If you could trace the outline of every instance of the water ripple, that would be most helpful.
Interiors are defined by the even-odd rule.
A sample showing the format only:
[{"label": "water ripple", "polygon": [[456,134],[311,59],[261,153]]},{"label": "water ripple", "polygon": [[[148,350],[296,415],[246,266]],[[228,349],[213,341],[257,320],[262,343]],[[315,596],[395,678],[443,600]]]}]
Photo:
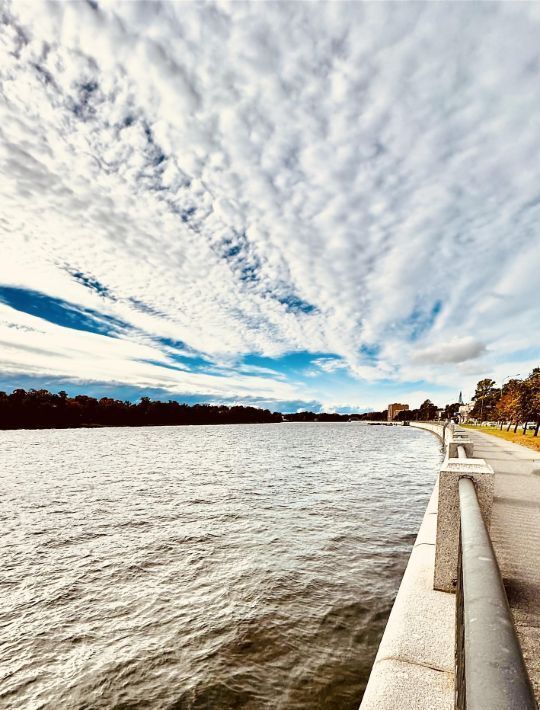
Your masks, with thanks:
[{"label": "water ripple", "polygon": [[310,423],[243,426],[27,431],[0,432],[1,488],[0,514],[4,555],[0,583],[0,706],[16,710],[110,710],[145,709],[348,710],[358,707],[376,649],[433,483],[440,454],[435,438],[413,429]]}]

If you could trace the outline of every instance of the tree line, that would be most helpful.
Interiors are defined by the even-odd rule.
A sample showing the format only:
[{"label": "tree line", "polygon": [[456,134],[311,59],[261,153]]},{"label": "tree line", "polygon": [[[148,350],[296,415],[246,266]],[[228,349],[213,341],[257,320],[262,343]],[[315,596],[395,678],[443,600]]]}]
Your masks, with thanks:
[{"label": "tree line", "polygon": [[437,419],[438,407],[428,399],[421,404],[419,408],[410,410],[402,410],[394,417],[394,421],[432,421]]},{"label": "tree line", "polygon": [[[105,397],[98,399],[85,395],[70,396],[64,391],[53,393],[43,389],[16,389],[10,394],[0,391],[0,429],[18,429],[98,427],[103,426],[140,426],[261,423],[302,422],[386,421],[387,410],[350,414],[304,411],[284,414],[254,407],[238,405],[234,406],[201,404],[189,405],[170,400],[166,402],[143,397],[136,403]],[[414,416],[417,410],[412,410],[413,418],[429,419],[435,416],[422,405],[419,417]]]},{"label": "tree line", "polygon": [[376,411],[359,414],[356,413],[348,414],[333,413],[305,411],[283,414],[283,421],[296,422],[336,422],[359,421],[377,421],[386,420],[387,416],[387,410],[382,411]]},{"label": "tree line", "polygon": [[105,397],[98,399],[84,395],[70,396],[64,391],[53,393],[43,389],[16,389],[10,394],[0,391],[0,429],[71,428],[109,426],[139,426],[264,423],[293,422],[338,422],[354,420],[386,420],[386,411],[350,415],[346,414],[304,411],[289,414],[285,414],[255,407],[238,405],[233,406],[201,404],[189,405],[170,400],[166,402],[143,397],[136,403]]},{"label": "tree line", "polygon": [[301,411],[294,413],[282,414],[283,421],[294,422],[332,422],[349,421],[351,416],[347,414],[331,413],[317,413],[309,411]]},{"label": "tree line", "polygon": [[135,403],[105,397],[98,399],[84,395],[69,397],[65,391],[61,391],[57,394],[44,390],[32,390],[16,389],[9,395],[0,391],[0,429],[34,428],[68,428],[102,426],[142,426],[200,424],[238,424],[282,422],[282,414],[249,406],[236,406],[197,404],[191,406],[173,401],[164,402],[151,400],[143,396],[139,402]]},{"label": "tree line", "polygon": [[0,391],[0,429],[19,429],[96,427],[105,426],[140,426],[222,424],[275,423],[284,421],[293,422],[337,422],[355,420],[377,420],[386,419],[386,411],[350,415],[346,414],[304,411],[289,414],[285,414],[255,407],[238,405],[233,406],[202,404],[189,405],[170,400],[166,402],[143,397],[136,403],[105,397],[98,399],[84,395],[70,396],[64,391],[52,393],[44,389],[16,389],[10,394]]},{"label": "tree line", "polygon": [[503,383],[501,387],[497,387],[495,381],[488,378],[480,380],[477,384],[473,400],[474,406],[468,417],[481,421],[497,421],[502,426],[506,423],[508,431],[513,425],[515,433],[521,424],[525,433],[528,423],[536,423],[534,436],[538,436],[540,427],[540,367],[536,367],[525,379],[514,377]]}]

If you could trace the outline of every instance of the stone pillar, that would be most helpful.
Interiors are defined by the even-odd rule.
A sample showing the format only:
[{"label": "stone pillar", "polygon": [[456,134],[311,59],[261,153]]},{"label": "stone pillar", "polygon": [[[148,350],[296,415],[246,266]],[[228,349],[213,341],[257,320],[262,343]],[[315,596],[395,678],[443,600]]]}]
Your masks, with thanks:
[{"label": "stone pillar", "polygon": [[455,423],[451,420],[446,422],[443,426],[443,430],[442,437],[443,445],[444,447],[447,443],[453,436],[455,428]]},{"label": "stone pillar", "polygon": [[[458,488],[458,480],[464,477],[472,479],[474,483],[480,507],[486,525],[489,529],[493,499],[494,483],[494,471],[483,459],[452,458],[445,459],[439,477],[439,486],[434,581],[434,589],[449,592],[455,592],[457,582],[460,524],[460,514]],[[459,441],[459,445],[463,445],[463,441]]]},{"label": "stone pillar", "polygon": [[474,450],[474,446],[473,442],[469,439],[457,437],[448,442],[448,458],[459,458],[458,453],[457,446],[463,446],[465,450],[468,459],[473,457]]}]

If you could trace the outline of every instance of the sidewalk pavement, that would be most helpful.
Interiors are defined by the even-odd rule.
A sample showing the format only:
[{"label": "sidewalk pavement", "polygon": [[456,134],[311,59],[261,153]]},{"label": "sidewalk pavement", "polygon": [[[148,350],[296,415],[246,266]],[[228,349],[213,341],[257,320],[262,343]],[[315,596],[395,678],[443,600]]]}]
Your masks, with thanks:
[{"label": "sidewalk pavement", "polygon": [[495,491],[490,532],[527,667],[538,701],[540,697],[540,452],[467,428],[468,435],[474,441],[474,458],[483,458],[495,470]]}]

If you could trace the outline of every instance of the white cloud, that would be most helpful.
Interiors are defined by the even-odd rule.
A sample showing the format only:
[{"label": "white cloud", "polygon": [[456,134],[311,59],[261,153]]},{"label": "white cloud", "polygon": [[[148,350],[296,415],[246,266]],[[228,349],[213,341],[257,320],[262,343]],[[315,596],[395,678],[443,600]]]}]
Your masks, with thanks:
[{"label": "white cloud", "polygon": [[[159,375],[134,368],[131,347],[156,347],[157,338],[173,338],[221,363],[255,352],[274,357],[297,349],[336,355],[317,363],[327,373],[343,364],[358,378],[457,382],[463,375],[454,365],[480,356],[487,371],[522,347],[540,347],[538,298],[540,141],[534,118],[540,114],[538,86],[540,12],[537,5],[306,3],[98,3],[20,2],[6,3],[6,22],[0,30],[0,160],[2,168],[0,214],[0,283],[29,288],[109,314],[129,324],[118,344],[95,365],[94,339],[73,331],[67,356],[48,335],[47,349],[57,354],[40,358],[38,370],[69,373],[88,367],[104,378],[127,378],[144,383]],[[285,398],[283,378],[245,369],[230,377],[229,390],[263,392]],[[16,328],[3,334],[8,348],[0,354],[3,369],[13,367]],[[106,293],[91,292],[72,277],[78,272],[104,286]],[[298,396],[302,388],[290,382],[287,396]],[[204,386],[198,372],[188,387]],[[377,347],[377,356],[368,358],[364,350]],[[21,370],[37,365],[18,359]]]},{"label": "white cloud", "polygon": [[312,361],[312,364],[324,372],[331,373],[336,371],[347,367],[346,363],[342,360],[334,358],[317,358]]},{"label": "white cloud", "polygon": [[210,372],[192,372],[188,365],[169,358],[158,348],[104,335],[78,331],[56,325],[30,315],[20,313],[0,304],[0,346],[2,353],[2,370],[4,375],[26,374],[41,377],[45,376],[62,377],[77,381],[112,382],[150,388],[161,388],[176,394],[198,394],[224,398],[235,396],[248,398],[255,393],[260,399],[277,400],[298,399],[300,392],[276,373],[264,368],[240,368],[240,372],[224,368]]},{"label": "white cloud", "polygon": [[440,343],[423,349],[416,352],[413,357],[413,362],[417,364],[436,364],[459,363],[475,359],[484,353],[486,348],[483,344],[471,337],[464,337],[460,338],[456,338],[448,342]]}]

